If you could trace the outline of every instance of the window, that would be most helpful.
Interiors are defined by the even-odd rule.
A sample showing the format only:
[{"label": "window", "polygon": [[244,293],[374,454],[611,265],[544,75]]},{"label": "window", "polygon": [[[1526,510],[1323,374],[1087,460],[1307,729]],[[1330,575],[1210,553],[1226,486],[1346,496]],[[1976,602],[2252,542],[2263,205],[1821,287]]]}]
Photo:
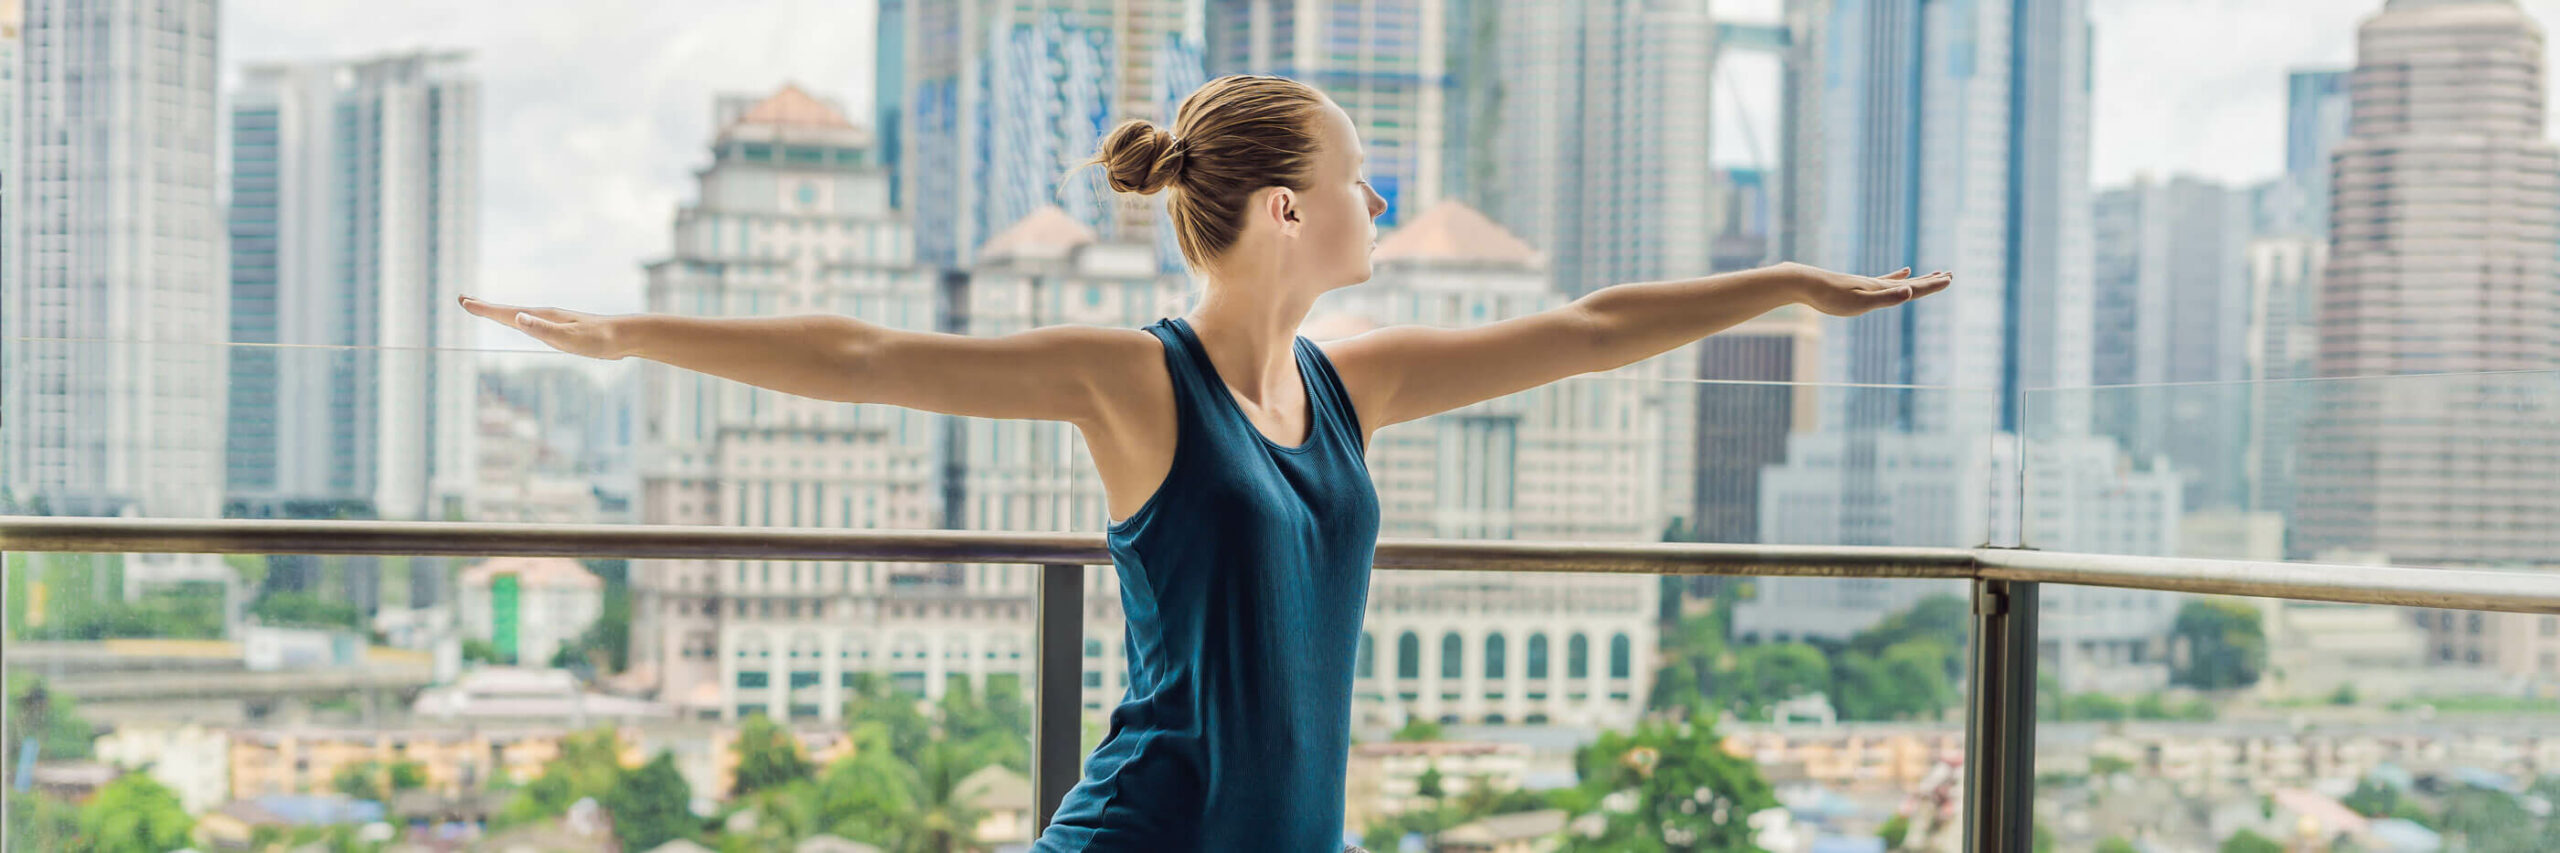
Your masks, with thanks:
[{"label": "window", "polygon": [[769,685],[769,673],[761,671],[743,671],[738,673],[737,682],[740,689],[753,689],[764,688]]},{"label": "window", "polygon": [[1408,679],[1419,678],[1419,639],[1415,633],[1408,631],[1402,634],[1399,639],[1397,670],[1398,677]]},{"label": "window", "polygon": [[1487,680],[1499,681],[1505,677],[1505,637],[1497,633],[1488,636],[1485,641],[1484,665],[1484,675]]},{"label": "window", "polygon": [[1375,663],[1372,635],[1364,630],[1358,638],[1355,669],[1355,676],[1359,678],[1374,678]]},{"label": "window", "polygon": [[1611,639],[1609,673],[1609,677],[1615,679],[1629,678],[1631,669],[1631,641],[1626,633],[1618,633]]},{"label": "window", "polygon": [[1548,641],[1544,633],[1533,633],[1528,641],[1527,654],[1527,677],[1532,680],[1543,680],[1549,677],[1548,658]]},{"label": "window", "polygon": [[1569,679],[1583,679],[1588,677],[1590,658],[1589,644],[1586,636],[1580,633],[1575,633],[1569,639],[1567,667]]},{"label": "window", "polygon": [[1463,642],[1458,634],[1451,632],[1445,634],[1441,648],[1441,661],[1440,674],[1443,679],[1455,680],[1462,676]]}]

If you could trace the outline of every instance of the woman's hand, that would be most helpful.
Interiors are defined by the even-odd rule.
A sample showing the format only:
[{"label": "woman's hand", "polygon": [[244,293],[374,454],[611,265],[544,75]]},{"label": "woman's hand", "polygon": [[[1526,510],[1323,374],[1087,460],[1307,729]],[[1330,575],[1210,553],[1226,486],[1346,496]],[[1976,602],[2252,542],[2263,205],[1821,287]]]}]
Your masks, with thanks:
[{"label": "woman's hand", "polygon": [[1799,301],[1829,315],[1848,317],[1902,304],[1943,290],[1952,283],[1952,273],[1938,272],[1914,279],[1909,267],[1883,276],[1869,277],[1838,273],[1798,264],[1791,264],[1789,268],[1799,276]]},{"label": "woman's hand", "polygon": [[616,324],[619,317],[587,314],[555,308],[510,306],[476,300],[466,296],[460,298],[461,305],[468,312],[514,328],[562,352],[606,360],[619,360],[631,354]]}]

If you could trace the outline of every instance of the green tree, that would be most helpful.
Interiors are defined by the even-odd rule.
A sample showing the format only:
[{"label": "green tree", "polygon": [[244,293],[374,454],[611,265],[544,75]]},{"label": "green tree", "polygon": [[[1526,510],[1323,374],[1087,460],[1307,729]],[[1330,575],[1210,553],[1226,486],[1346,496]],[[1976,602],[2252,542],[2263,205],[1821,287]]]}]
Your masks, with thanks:
[{"label": "green tree", "polygon": [[361,617],[356,607],[346,602],[326,600],[314,593],[301,591],[279,591],[263,595],[251,605],[250,610],[263,624],[308,627],[361,627]]},{"label": "green tree", "polygon": [[80,830],[79,810],[76,806],[36,791],[22,792],[9,790],[6,796],[6,821],[5,836],[0,838],[0,845],[13,850],[47,851],[75,849]]},{"label": "green tree", "polygon": [[826,766],[814,786],[820,814],[829,816],[828,832],[849,839],[889,838],[902,833],[907,818],[917,812],[914,769],[893,752],[888,726],[876,721],[857,721],[849,735],[853,742],[851,753]]},{"label": "green tree", "polygon": [[885,728],[898,760],[911,766],[924,745],[933,739],[933,721],[922,711],[917,697],[895,688],[889,680],[877,673],[857,673],[845,717],[849,724],[876,723]]},{"label": "green tree", "polygon": [[1961,677],[1964,665],[1963,652],[1969,639],[1972,619],[1970,606],[1963,598],[1939,594],[1916,602],[1910,609],[1889,615],[1872,628],[1854,635],[1848,644],[1850,650],[1882,658],[1891,647],[1914,641],[1931,642],[1940,654],[1944,677],[1951,679]]},{"label": "green tree", "polygon": [[2286,853],[2286,849],[2282,844],[2247,829],[2241,829],[2222,843],[2218,849],[2223,853]]},{"label": "green tree", "polygon": [[374,762],[349,763],[340,766],[333,776],[332,789],[343,795],[363,800],[380,801],[384,799],[383,792],[377,780],[381,774],[381,766]]},{"label": "green tree", "polygon": [[760,714],[750,716],[742,723],[732,748],[737,757],[733,795],[744,796],[769,787],[775,787],[809,776],[811,768],[808,760],[802,753],[797,739],[770,719]]},{"label": "green tree", "polygon": [[604,581],[602,608],[597,620],[556,651],[550,665],[559,668],[612,672],[622,672],[628,667],[631,608],[627,560],[615,559],[584,560],[586,567]]},{"label": "green tree", "polygon": [[639,768],[620,774],[614,785],[600,802],[613,817],[614,825],[627,850],[646,851],[676,838],[692,838],[698,822],[689,810],[691,795],[689,787],[675,765],[671,753],[662,752]]},{"label": "green tree", "polygon": [[1730,677],[1729,709],[1744,718],[1766,719],[1775,703],[1825,690],[1831,683],[1831,668],[1821,651],[1809,645],[1793,643],[1747,647],[1737,653],[1735,667]]},{"label": "green tree", "polygon": [[2174,645],[2183,653],[2172,656],[2172,682],[2204,690],[2224,690],[2255,685],[2267,662],[2267,645],[2260,611],[2247,602],[2223,599],[2195,599],[2182,606],[2171,631]]},{"label": "green tree", "polygon": [[1897,813],[1888,819],[1878,830],[1878,836],[1884,841],[1886,850],[1899,849],[1909,834],[1909,816]]},{"label": "green tree", "polygon": [[2463,839],[2465,849],[2481,851],[2533,849],[2533,819],[2515,797],[2505,792],[2466,787],[2445,797],[2441,820],[2443,833]]},{"label": "green tree", "polygon": [[1646,722],[1632,733],[1608,732],[1576,753],[1583,802],[1618,793],[1631,794],[1636,804],[1631,812],[1603,812],[1606,827],[1598,839],[1573,838],[1572,850],[1668,850],[1722,853],[1754,850],[1748,816],[1777,805],[1772,789],[1749,761],[1727,754],[1708,719],[1700,715],[1685,723]]},{"label": "green tree", "polygon": [[89,842],[88,850],[98,853],[163,853],[188,847],[193,822],[174,793],[144,773],[126,773],[104,787],[79,811],[78,822],[81,835]]},{"label": "green tree", "polygon": [[936,741],[922,750],[914,767],[915,810],[906,823],[896,845],[886,848],[883,853],[947,853],[981,850],[975,839],[975,830],[985,815],[961,800],[958,783],[977,768],[962,763],[960,751],[947,741]]},{"label": "green tree", "polygon": [[2111,722],[2127,720],[2131,715],[2128,706],[2120,700],[2107,694],[2091,692],[2072,695],[2063,700],[2060,716],[2062,720]]},{"label": "green tree", "polygon": [[601,802],[618,782],[623,769],[620,762],[620,744],[616,732],[609,726],[573,734],[563,739],[560,756],[547,763],[542,774],[519,790],[493,821],[500,829],[564,815],[569,807],[581,799],[593,798]]},{"label": "green tree", "polygon": [[1416,779],[1416,795],[1437,801],[1447,796],[1443,786],[1443,778],[1435,764],[1429,764]]},{"label": "green tree", "polygon": [[1647,702],[1649,710],[1674,712],[1682,718],[1720,706],[1712,694],[1722,680],[1726,650],[1724,621],[1716,612],[1682,618],[1663,639],[1662,662]]},{"label": "green tree", "polygon": [[82,759],[90,756],[96,731],[78,712],[72,699],[49,692],[41,678],[22,672],[12,672],[6,678],[9,712],[0,731],[5,733],[5,762],[0,762],[0,774],[14,774],[22,745],[31,737],[37,740],[40,759]]},{"label": "green tree", "polygon": [[2130,842],[2120,837],[2109,837],[2098,843],[2093,849],[2097,853],[2139,853],[2138,849]]},{"label": "green tree", "polygon": [[388,775],[391,787],[394,792],[422,789],[427,782],[424,764],[416,761],[404,760],[391,763],[388,768]]},{"label": "green tree", "polygon": [[502,661],[496,648],[491,642],[477,639],[465,639],[461,644],[460,655],[465,661],[492,664],[507,663]]},{"label": "green tree", "polygon": [[1442,728],[1437,722],[1421,717],[1413,717],[1395,732],[1392,739],[1397,742],[1421,742],[1438,741],[1443,739]]}]

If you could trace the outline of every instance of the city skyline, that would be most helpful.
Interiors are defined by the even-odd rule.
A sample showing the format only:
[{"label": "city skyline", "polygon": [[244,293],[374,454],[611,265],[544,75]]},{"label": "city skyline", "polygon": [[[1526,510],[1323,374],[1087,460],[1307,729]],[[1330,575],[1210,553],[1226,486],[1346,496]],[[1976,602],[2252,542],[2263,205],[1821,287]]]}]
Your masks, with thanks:
[{"label": "city skyline", "polygon": [[[842,100],[850,116],[874,116],[873,4],[772,0],[707,13],[684,4],[594,6],[554,4],[484,15],[446,5],[243,1],[225,4],[224,98],[242,65],[275,60],[357,59],[425,47],[470,51],[485,83],[487,151],[518,153],[487,160],[481,296],[609,312],[642,310],[640,262],[666,250],[659,213],[680,201],[706,157],[700,140],[711,131],[694,106],[721,92],[763,92],[789,81]],[[2283,173],[2287,73],[2294,68],[2351,66],[2355,23],[2381,9],[2381,3],[2091,0],[2094,43],[2091,174],[2095,186],[2114,186],[2144,172],[2163,178],[2183,172],[2238,185]],[[1776,157],[1776,60],[1735,55],[1718,87],[1715,126],[1718,163],[1748,162],[1753,143],[1736,135],[1745,123],[1757,129],[1759,157]],[[1774,20],[1780,0],[1737,0],[1717,8],[1735,20]],[[1745,121],[1735,119],[1732,91],[1757,87],[1772,91]],[[2523,8],[2547,27],[2560,19],[2560,0],[2524,0]],[[524,349],[532,344],[492,326],[476,340],[479,346]],[[614,27],[593,26],[599,15],[612,17]],[[804,27],[812,18],[841,24]]]}]

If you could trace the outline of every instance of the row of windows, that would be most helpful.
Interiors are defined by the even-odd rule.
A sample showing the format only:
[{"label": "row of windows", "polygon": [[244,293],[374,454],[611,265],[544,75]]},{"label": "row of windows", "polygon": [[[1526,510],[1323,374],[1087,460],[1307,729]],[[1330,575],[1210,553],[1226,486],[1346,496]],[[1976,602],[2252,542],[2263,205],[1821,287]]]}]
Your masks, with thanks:
[{"label": "row of windows", "polygon": [[[1405,679],[1421,677],[1421,640],[1414,631],[1401,633],[1396,652],[1396,676]],[[1462,678],[1464,671],[1465,642],[1457,632],[1448,632],[1442,637],[1440,655],[1440,677],[1446,679]],[[1503,634],[1486,636],[1481,657],[1485,679],[1507,678],[1507,640]],[[1589,678],[1591,656],[1589,639],[1578,631],[1570,636],[1566,656],[1567,679]],[[1549,642],[1545,632],[1531,633],[1527,645],[1526,677],[1533,680],[1549,677]],[[1608,677],[1618,679],[1632,677],[1632,644],[1629,635],[1619,632],[1610,639]],[[1359,640],[1356,663],[1356,678],[1375,678],[1375,652],[1371,635],[1364,631]],[[1099,644],[1088,642],[1087,656],[1099,655]]]}]

